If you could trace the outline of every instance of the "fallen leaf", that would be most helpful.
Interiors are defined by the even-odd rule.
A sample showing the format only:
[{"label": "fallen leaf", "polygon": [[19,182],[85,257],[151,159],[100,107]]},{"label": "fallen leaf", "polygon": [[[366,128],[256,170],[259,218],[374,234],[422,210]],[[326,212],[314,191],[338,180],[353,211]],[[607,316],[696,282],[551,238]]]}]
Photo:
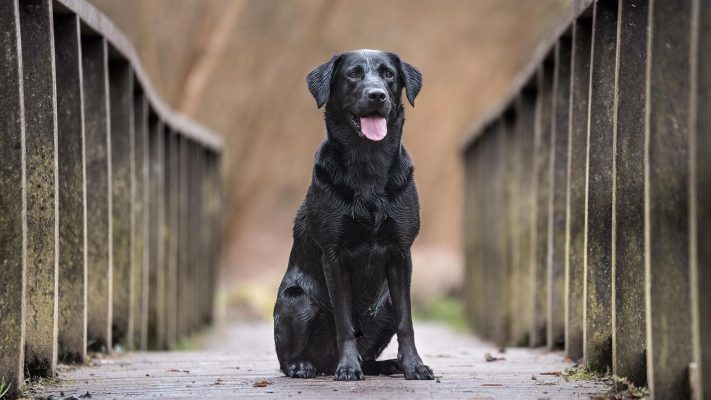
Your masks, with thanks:
[{"label": "fallen leaf", "polygon": [[500,361],[504,361],[506,359],[503,357],[496,357],[491,355],[491,353],[486,353],[485,356],[485,360],[488,362]]},{"label": "fallen leaf", "polygon": [[252,386],[255,387],[266,387],[271,384],[272,384],[272,382],[267,380],[259,380],[255,382],[254,382]]}]

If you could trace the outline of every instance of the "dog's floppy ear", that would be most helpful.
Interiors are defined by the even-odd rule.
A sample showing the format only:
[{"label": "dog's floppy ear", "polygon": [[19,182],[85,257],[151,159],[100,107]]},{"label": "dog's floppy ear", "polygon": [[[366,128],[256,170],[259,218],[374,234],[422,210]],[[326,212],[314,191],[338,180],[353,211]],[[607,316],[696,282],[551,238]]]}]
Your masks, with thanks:
[{"label": "dog's floppy ear", "polygon": [[320,108],[329,100],[331,84],[338,64],[341,58],[341,54],[336,54],[328,62],[318,66],[308,74],[306,79],[307,85],[311,93],[316,100],[318,108]]},{"label": "dog's floppy ear", "polygon": [[400,60],[399,56],[391,52],[389,56],[393,57],[394,61],[398,68],[401,79],[401,83],[405,88],[408,101],[414,108],[414,101],[422,86],[422,74],[413,66]]}]

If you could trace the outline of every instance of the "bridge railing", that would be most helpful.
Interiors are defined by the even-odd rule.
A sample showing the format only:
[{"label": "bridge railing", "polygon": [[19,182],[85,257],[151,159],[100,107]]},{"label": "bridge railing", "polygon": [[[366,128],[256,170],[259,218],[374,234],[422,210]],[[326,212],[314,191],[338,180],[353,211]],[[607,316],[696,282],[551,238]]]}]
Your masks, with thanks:
[{"label": "bridge railing", "polygon": [[466,300],[472,325],[478,333],[499,343],[563,348],[572,359],[582,359],[587,367],[626,376],[637,384],[648,385],[654,398],[711,398],[711,111],[711,2],[700,0],[574,0],[550,37],[536,49],[533,59],[518,76],[498,106],[482,118],[464,145],[465,185]]},{"label": "bridge railing", "polygon": [[54,376],[58,360],[84,362],[88,350],[109,352],[115,349],[172,349],[180,339],[211,323],[217,274],[219,231],[221,138],[170,109],[154,91],[133,47],[109,20],[84,0],[8,0],[0,2],[0,227],[0,379],[11,385],[11,396],[16,395],[25,375]]}]

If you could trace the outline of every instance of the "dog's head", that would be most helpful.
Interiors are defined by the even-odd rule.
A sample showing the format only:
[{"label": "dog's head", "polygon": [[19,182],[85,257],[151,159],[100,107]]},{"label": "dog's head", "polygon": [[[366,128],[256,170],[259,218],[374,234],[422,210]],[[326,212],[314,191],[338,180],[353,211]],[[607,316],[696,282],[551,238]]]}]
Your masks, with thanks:
[{"label": "dog's head", "polygon": [[396,54],[374,50],[359,50],[335,55],[328,62],[317,67],[307,75],[307,85],[315,99],[319,108],[328,103],[329,109],[341,113],[350,123],[357,134],[373,141],[380,141],[386,136],[388,123],[395,117],[394,113],[401,108],[401,95],[404,87],[409,102],[414,106],[414,101],[422,85],[422,75],[415,67],[402,61]]}]

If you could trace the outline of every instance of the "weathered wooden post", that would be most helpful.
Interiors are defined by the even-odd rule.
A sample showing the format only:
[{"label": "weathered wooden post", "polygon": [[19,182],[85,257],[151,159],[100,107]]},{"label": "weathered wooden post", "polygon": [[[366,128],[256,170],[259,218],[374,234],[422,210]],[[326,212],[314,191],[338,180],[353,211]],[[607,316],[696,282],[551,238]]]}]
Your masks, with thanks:
[{"label": "weathered wooden post", "polygon": [[131,173],[134,147],[133,82],[133,73],[128,62],[119,59],[109,62],[109,77],[111,140],[112,252],[113,267],[112,272],[113,287],[112,336],[113,342],[129,348],[133,348],[133,324],[131,302],[134,289],[132,285],[132,205],[131,190],[133,177]]},{"label": "weathered wooden post", "polygon": [[87,222],[87,291],[88,303],[87,338],[89,349],[102,351],[110,351],[112,347],[111,332],[112,309],[111,218],[110,141],[108,81],[107,45],[104,38],[93,36],[82,36],[82,67],[84,91],[85,162]]},{"label": "weathered wooden post", "polygon": [[152,114],[149,120],[149,162],[150,166],[149,189],[149,228],[148,232],[149,238],[149,291],[148,344],[150,349],[164,349],[165,332],[165,267],[164,263],[165,251],[163,236],[164,212],[165,201],[164,196],[164,124]]},{"label": "weathered wooden post", "polygon": [[564,347],[565,315],[565,275],[567,236],[566,228],[568,183],[567,179],[570,97],[571,67],[571,51],[572,41],[570,35],[566,34],[556,43],[554,59],[553,110],[551,133],[551,194],[548,238],[550,255],[547,265],[548,284],[547,303],[547,330],[546,341],[548,349]]},{"label": "weathered wooden post", "polygon": [[133,343],[135,348],[146,350],[148,345],[148,323],[149,273],[148,229],[150,217],[148,213],[149,195],[149,144],[148,125],[149,107],[144,94],[138,91],[134,96],[134,125],[133,192],[133,219],[132,264],[133,290],[131,319],[133,319],[134,335]]},{"label": "weathered wooden post", "polygon": [[84,136],[83,93],[81,62],[81,50],[80,19],[75,15],[55,15],[54,26],[57,84],[58,158],[58,189],[59,257],[58,282],[58,333],[59,359],[63,362],[83,362],[86,356],[87,339],[86,334],[87,325],[86,258],[86,197]]},{"label": "weathered wooden post", "polygon": [[177,134],[174,130],[165,129],[165,160],[164,189],[165,193],[164,226],[165,233],[164,238],[165,255],[164,259],[165,265],[165,296],[164,309],[166,326],[164,333],[164,343],[166,348],[170,349],[174,348],[177,341],[177,314],[181,312],[177,305],[178,246],[177,242],[178,228],[178,176],[179,172]]},{"label": "weathered wooden post", "polygon": [[585,362],[592,369],[604,371],[611,366],[612,316],[612,266],[611,262],[612,242],[612,185],[614,110],[614,86],[617,26],[617,0],[600,0],[594,3],[589,104],[586,210],[585,307],[584,343]]},{"label": "weathered wooden post", "polygon": [[696,388],[696,399],[708,399],[711,395],[711,312],[711,225],[707,222],[711,220],[711,173],[711,114],[707,111],[711,106],[711,54],[707,49],[711,48],[711,4],[706,1],[695,1],[694,20],[692,36],[692,79],[691,83],[692,95],[692,145],[690,157],[692,161],[692,214],[691,218],[692,256],[692,302],[694,338],[694,360],[697,365]]},{"label": "weathered wooden post", "polygon": [[522,193],[520,192],[521,140],[518,129],[518,105],[514,102],[504,115],[504,135],[501,154],[504,164],[504,192],[505,206],[503,239],[506,244],[507,251],[503,254],[506,268],[504,279],[504,302],[506,323],[504,327],[506,331],[506,345],[514,344],[518,339],[514,339],[517,332],[515,327],[518,323],[520,312],[520,298],[519,283],[521,270],[519,268],[521,257],[520,253],[521,247],[518,242],[520,238],[519,231],[520,227],[518,223]]},{"label": "weathered wooden post", "polygon": [[534,209],[535,194],[533,190],[534,174],[534,154],[529,150],[534,148],[534,135],[536,100],[536,88],[532,85],[528,85],[516,100],[516,121],[515,132],[517,144],[516,159],[518,164],[517,169],[517,199],[518,209],[515,223],[518,249],[513,267],[518,271],[515,284],[516,298],[516,316],[512,322],[511,344],[516,345],[527,345],[530,321],[532,317],[532,310],[530,306],[531,280],[531,267],[534,261],[534,250],[532,238],[535,222]]},{"label": "weathered wooden post", "polygon": [[648,65],[648,91],[647,162],[645,199],[647,203],[645,220],[646,240],[646,267],[647,355],[649,388],[654,399],[680,399],[689,397],[689,364],[692,360],[691,298],[690,293],[690,186],[690,101],[692,0],[655,0],[650,3],[650,22]]},{"label": "weathered wooden post", "polygon": [[647,34],[648,4],[647,0],[620,0],[618,12],[618,43],[615,88],[617,99],[614,135],[613,200],[613,242],[612,265],[613,271],[612,372],[620,376],[625,376],[640,386],[646,384],[646,343],[644,287],[644,126],[646,115],[645,99],[646,91]]},{"label": "weathered wooden post", "polygon": [[553,95],[553,84],[554,66],[552,57],[549,53],[538,72],[538,78],[539,96],[537,102],[534,152],[535,190],[535,216],[534,237],[535,255],[534,262],[531,272],[531,301],[529,305],[532,309],[532,316],[529,331],[529,346],[540,346],[546,344],[547,308],[548,290],[547,279],[549,248],[549,227],[551,192],[551,135]]},{"label": "weathered wooden post", "polygon": [[0,313],[3,317],[0,326],[0,379],[5,379],[10,388],[8,393],[11,397],[16,395],[19,388],[24,382],[24,333],[26,258],[23,242],[26,228],[23,218],[25,193],[24,169],[23,165],[24,139],[23,88],[18,1],[0,1],[0,49],[5,57],[0,64],[0,85],[3,89],[3,94],[0,98],[0,165],[0,282]]},{"label": "weathered wooden post", "polygon": [[592,21],[591,16],[587,15],[577,19],[573,26],[571,66],[571,96],[567,177],[568,183],[566,230],[567,243],[566,270],[565,347],[567,356],[574,360],[583,358],[584,292],[585,272],[584,268],[585,246],[584,242],[585,230],[585,202],[587,149],[588,109]]},{"label": "weathered wooden post", "polygon": [[187,256],[188,232],[187,218],[188,208],[187,199],[188,195],[187,182],[187,140],[181,136],[178,141],[177,161],[178,163],[178,177],[177,181],[178,189],[177,203],[178,223],[177,243],[178,249],[177,258],[178,262],[177,267],[177,306],[180,311],[177,315],[177,331],[178,337],[183,337],[187,334],[188,320],[186,312],[189,302],[187,298],[188,280],[189,282]]},{"label": "weathered wooden post", "polygon": [[19,2],[21,35],[25,124],[25,152],[26,206],[25,215],[27,219],[26,244],[27,270],[26,293],[27,309],[25,332],[25,367],[32,375],[53,376],[56,370],[57,354],[57,259],[58,251],[57,198],[57,135],[55,69],[52,5],[50,0],[28,0]]}]

